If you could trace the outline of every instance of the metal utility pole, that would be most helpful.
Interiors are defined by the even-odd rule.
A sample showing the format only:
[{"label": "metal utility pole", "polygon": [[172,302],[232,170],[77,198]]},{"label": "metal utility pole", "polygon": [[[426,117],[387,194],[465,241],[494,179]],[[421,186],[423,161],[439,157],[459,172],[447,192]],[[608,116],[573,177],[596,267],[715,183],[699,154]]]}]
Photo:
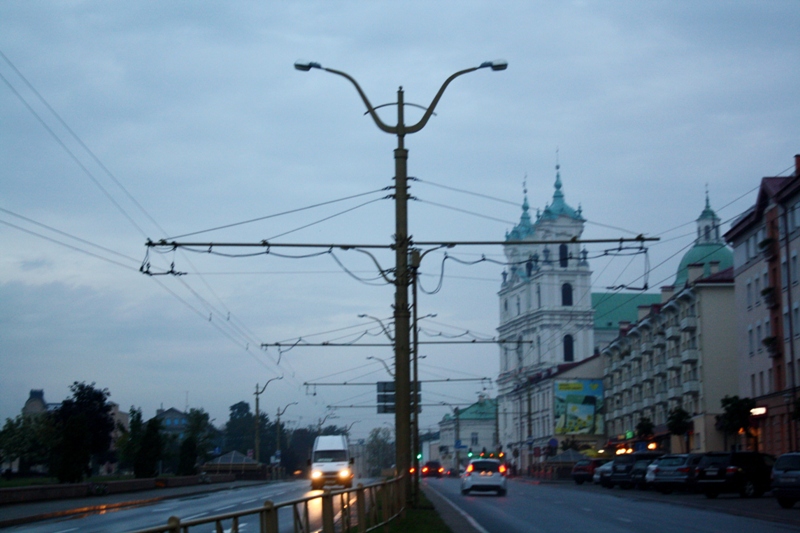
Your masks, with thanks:
[{"label": "metal utility pole", "polygon": [[[397,135],[397,147],[394,151],[395,169],[395,198],[396,220],[395,243],[395,287],[394,319],[395,327],[395,377],[396,411],[395,415],[396,437],[396,465],[398,472],[403,476],[407,475],[411,466],[410,403],[410,341],[409,337],[410,321],[408,290],[409,281],[408,270],[409,242],[407,208],[408,199],[407,174],[408,151],[404,145],[404,136],[420,131],[427,123],[446,88],[455,78],[482,68],[490,68],[495,71],[504,70],[508,67],[506,61],[487,61],[478,66],[457,72],[446,79],[422,117],[415,125],[405,125],[404,114],[405,105],[402,85],[397,92],[397,123],[393,126],[386,125],[379,117],[366,95],[353,77],[344,72],[324,67],[315,62],[296,62],[294,66],[297,70],[304,71],[319,69],[343,77],[352,83],[359,94],[375,124],[384,132]],[[404,482],[404,489],[406,500],[410,500],[410,485]]]},{"label": "metal utility pole", "polygon": [[254,457],[257,463],[260,461],[260,430],[259,426],[260,422],[259,403],[259,396],[264,393],[267,386],[273,381],[283,379],[283,375],[269,380],[265,383],[264,387],[259,390],[258,384],[256,384],[255,391],[255,444]]}]

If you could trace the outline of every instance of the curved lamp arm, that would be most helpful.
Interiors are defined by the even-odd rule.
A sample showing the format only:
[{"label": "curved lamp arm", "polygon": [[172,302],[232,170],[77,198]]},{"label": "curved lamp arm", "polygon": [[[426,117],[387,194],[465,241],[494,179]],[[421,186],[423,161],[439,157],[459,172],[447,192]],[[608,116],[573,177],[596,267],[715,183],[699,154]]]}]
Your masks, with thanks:
[{"label": "curved lamp arm", "polygon": [[379,117],[365,94],[355,79],[348,74],[344,72],[324,67],[321,67],[322,70],[344,77],[352,83],[358,92],[367,108],[370,115],[378,127],[383,131],[389,133],[396,134],[398,130],[396,126],[392,127],[385,124]]}]

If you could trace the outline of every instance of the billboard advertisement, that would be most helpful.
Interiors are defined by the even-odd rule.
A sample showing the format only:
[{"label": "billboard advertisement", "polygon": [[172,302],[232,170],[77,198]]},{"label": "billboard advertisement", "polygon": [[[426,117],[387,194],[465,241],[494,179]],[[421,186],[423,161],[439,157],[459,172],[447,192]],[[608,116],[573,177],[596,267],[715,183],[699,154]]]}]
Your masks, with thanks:
[{"label": "billboard advertisement", "polygon": [[604,435],[603,400],[603,381],[599,379],[575,379],[573,380],[556,380],[554,384],[555,434],[560,435]]}]

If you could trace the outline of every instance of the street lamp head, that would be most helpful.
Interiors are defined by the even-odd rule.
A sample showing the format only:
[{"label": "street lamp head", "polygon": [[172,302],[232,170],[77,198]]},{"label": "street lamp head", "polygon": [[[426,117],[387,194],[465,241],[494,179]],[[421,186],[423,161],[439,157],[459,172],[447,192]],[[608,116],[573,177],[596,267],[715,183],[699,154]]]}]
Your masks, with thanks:
[{"label": "street lamp head", "polygon": [[313,68],[322,68],[320,64],[316,62],[311,62],[298,60],[294,64],[295,69],[302,71],[308,71]]},{"label": "street lamp head", "polygon": [[504,60],[495,60],[493,61],[487,61],[481,64],[478,68],[484,68],[488,67],[495,71],[499,71],[507,69],[508,63]]}]

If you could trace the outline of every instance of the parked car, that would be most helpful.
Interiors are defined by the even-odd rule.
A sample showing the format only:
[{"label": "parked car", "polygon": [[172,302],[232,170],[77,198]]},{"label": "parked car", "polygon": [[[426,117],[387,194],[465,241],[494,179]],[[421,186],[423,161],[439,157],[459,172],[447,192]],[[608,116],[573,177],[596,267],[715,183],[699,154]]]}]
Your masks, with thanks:
[{"label": "parked car", "polygon": [[634,463],[630,473],[631,486],[641,490],[644,490],[650,487],[646,480],[646,475],[649,469],[649,466],[659,459],[646,458],[644,459],[639,459]]},{"label": "parked car", "polygon": [[654,461],[648,465],[645,477],[645,481],[648,487],[652,486],[655,479],[656,472],[658,465],[659,461],[664,457],[662,456]]},{"label": "parked car", "polygon": [[606,486],[612,488],[617,485],[623,488],[630,488],[634,486],[631,475],[634,465],[638,461],[646,461],[644,466],[648,465],[664,453],[658,452],[634,452],[636,453],[618,455],[614,460],[614,465],[610,476]]},{"label": "parked car", "polygon": [[587,459],[578,461],[573,467],[571,475],[576,484],[580,485],[581,484],[588,481],[592,481],[596,468],[608,462],[608,459]]},{"label": "parked car", "polygon": [[770,487],[772,467],[775,461],[773,456],[757,452],[711,452],[704,455],[699,462],[697,468],[697,488],[709,498],[715,498],[721,493],[737,492],[743,497],[758,497],[764,494]]},{"label": "parked car", "polygon": [[612,460],[596,468],[595,469],[593,477],[593,483],[603,485],[601,486],[606,486],[611,474],[613,467],[613,460]]},{"label": "parked car", "polygon": [[702,458],[702,454],[673,454],[661,457],[657,462],[654,469],[654,479],[652,483],[653,487],[658,491],[666,494],[676,490],[691,491],[695,489],[696,483],[696,468]]},{"label": "parked car", "polygon": [[472,459],[461,477],[461,493],[465,495],[472,491],[495,491],[500,496],[505,496],[507,490],[506,467],[499,460],[493,459]]},{"label": "parked car", "polygon": [[777,458],[772,470],[772,492],[780,506],[787,509],[793,507],[796,502],[800,500],[800,453],[787,453]]},{"label": "parked car", "polygon": [[434,477],[441,478],[444,472],[444,469],[439,461],[427,461],[421,469],[421,473],[422,477]]}]

